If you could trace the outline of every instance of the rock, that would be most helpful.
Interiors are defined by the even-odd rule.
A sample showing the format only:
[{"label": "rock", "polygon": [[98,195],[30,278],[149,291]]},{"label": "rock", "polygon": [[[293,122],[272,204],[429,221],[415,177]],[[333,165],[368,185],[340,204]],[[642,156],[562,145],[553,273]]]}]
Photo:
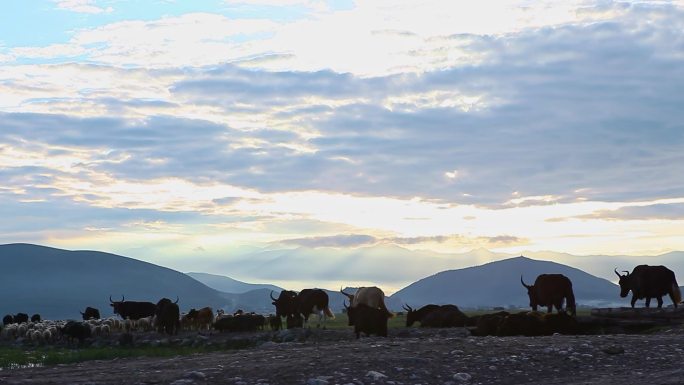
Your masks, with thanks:
[{"label": "rock", "polygon": [[459,337],[463,338],[470,337],[472,334],[470,330],[464,327],[462,328],[453,328],[451,333],[449,334],[454,337]]},{"label": "rock", "polygon": [[311,378],[307,380],[306,385],[325,385],[329,384],[329,382],[321,378]]},{"label": "rock", "polygon": [[172,385],[179,385],[194,384],[194,381],[190,379],[180,379],[169,383]]},{"label": "rock", "polygon": [[285,329],[278,332],[275,337],[276,341],[287,342],[292,342],[296,340],[296,336],[292,329]]},{"label": "rock", "polygon": [[453,377],[454,379],[459,381],[464,382],[470,381],[472,377],[470,374],[462,372],[460,372],[453,375]]},{"label": "rock", "polygon": [[366,375],[366,377],[371,377],[372,380],[377,381],[384,378],[386,378],[388,377],[384,374],[380,372],[374,371],[369,371]]},{"label": "rock", "polygon": [[621,354],[625,352],[624,348],[621,346],[613,345],[603,348],[602,350],[604,353],[612,355]]},{"label": "rock", "polygon": [[192,371],[186,374],[186,378],[198,380],[204,380],[206,379],[206,375],[202,372],[196,371]]},{"label": "rock", "polygon": [[272,341],[266,341],[258,345],[259,347],[266,348],[277,346],[277,343]]}]

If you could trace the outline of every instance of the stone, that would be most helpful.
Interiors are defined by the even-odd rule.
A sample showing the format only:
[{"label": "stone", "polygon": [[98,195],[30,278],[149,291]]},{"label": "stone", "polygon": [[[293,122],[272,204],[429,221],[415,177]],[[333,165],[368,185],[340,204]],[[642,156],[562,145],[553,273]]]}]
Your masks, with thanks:
[{"label": "stone", "polygon": [[460,372],[453,375],[453,377],[454,379],[459,381],[464,382],[470,381],[472,377],[470,374],[464,372]]},{"label": "stone", "polygon": [[325,385],[329,384],[329,382],[321,378],[311,378],[307,380],[306,385]]},{"label": "stone", "polygon": [[603,348],[602,350],[604,353],[612,355],[621,354],[625,352],[624,348],[621,346],[613,345]]},{"label": "stone", "polygon": [[206,379],[206,375],[202,372],[198,371],[192,371],[186,374],[187,379],[188,378],[198,380],[204,380]]},{"label": "stone", "polygon": [[377,381],[384,378],[386,378],[388,377],[384,374],[380,372],[376,371],[369,371],[366,375],[366,377],[369,377],[375,381]]}]

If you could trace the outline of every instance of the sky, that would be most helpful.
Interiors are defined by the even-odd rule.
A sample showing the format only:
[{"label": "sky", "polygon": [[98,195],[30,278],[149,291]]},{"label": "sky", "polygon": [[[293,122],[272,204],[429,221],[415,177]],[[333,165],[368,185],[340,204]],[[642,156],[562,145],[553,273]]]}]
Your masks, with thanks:
[{"label": "sky", "polygon": [[[0,243],[28,242],[70,249],[93,249],[125,255],[185,271],[207,269],[205,261],[228,260],[263,251],[286,249],[319,250],[309,258],[325,258],[326,250],[393,247],[451,255],[484,248],[499,253],[551,250],[579,255],[654,255],[684,248],[684,1],[534,1],[512,0],[467,2],[427,1],[181,0],[29,0],[0,4],[0,223]],[[231,271],[205,271],[229,275]]]}]

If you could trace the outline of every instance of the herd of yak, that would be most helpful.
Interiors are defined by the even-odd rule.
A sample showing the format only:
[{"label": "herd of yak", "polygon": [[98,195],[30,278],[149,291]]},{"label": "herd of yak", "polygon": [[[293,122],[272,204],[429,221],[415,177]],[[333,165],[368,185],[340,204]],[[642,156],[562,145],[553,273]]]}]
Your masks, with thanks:
[{"label": "herd of yak", "polygon": [[[99,310],[88,306],[81,314],[84,321],[45,321],[37,313],[29,318],[27,314],[6,315],[3,319],[2,336],[7,339],[22,337],[41,342],[48,342],[62,338],[81,341],[94,335],[107,335],[113,331],[151,330],[175,336],[180,330],[256,331],[267,326],[274,330],[281,330],[283,317],[287,329],[307,326],[310,315],[318,314],[318,327],[334,316],[329,307],[328,295],[322,289],[305,289],[299,292],[283,290],[277,298],[270,294],[276,313],[268,316],[240,311],[228,315],[219,309],[215,314],[211,307],[192,309],[182,315],[177,301],[164,298],[155,303],[109,299],[114,314],[118,316],[101,319]],[[493,335],[504,336],[515,335],[536,336],[556,333],[573,334],[580,332],[576,317],[576,304],[571,281],[562,274],[541,274],[531,286],[520,279],[527,292],[532,311],[516,313],[501,312],[468,317],[454,305],[426,305],[416,310],[405,304],[407,328],[418,322],[423,327],[470,327],[474,335]],[[681,301],[681,293],[673,272],[663,266],[638,265],[630,272],[618,273],[621,298],[632,292],[631,306],[635,307],[636,300],[645,299],[648,308],[653,297],[661,308],[663,303],[662,296],[669,295],[675,308]],[[353,326],[357,339],[361,334],[387,336],[387,320],[395,315],[384,304],[385,294],[378,287],[360,287],[353,295],[340,290],[348,299],[344,304],[349,326]],[[546,307],[547,314],[537,312],[538,307]],[[551,312],[555,306],[557,313]]]}]

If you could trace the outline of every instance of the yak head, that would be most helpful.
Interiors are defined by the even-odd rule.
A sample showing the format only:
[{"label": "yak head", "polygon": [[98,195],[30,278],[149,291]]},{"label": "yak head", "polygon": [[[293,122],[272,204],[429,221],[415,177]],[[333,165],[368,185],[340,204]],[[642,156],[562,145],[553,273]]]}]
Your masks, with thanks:
[{"label": "yak head", "polygon": [[179,300],[178,296],[175,302],[173,302],[169,299],[164,297],[164,298],[160,299],[156,305],[155,315],[158,316],[162,313],[167,306],[172,305],[177,305],[177,304]]},{"label": "yak head", "polygon": [[406,327],[410,327],[411,326],[417,321],[418,321],[417,317],[418,313],[408,305],[402,305],[403,309],[406,310]]},{"label": "yak head", "polygon": [[293,291],[283,290],[277,299],[273,297],[272,290],[270,296],[273,301],[272,303],[276,308],[276,315],[279,317],[286,317],[289,315],[294,315],[297,310],[297,293]]},{"label": "yak head", "polygon": [[521,282],[523,286],[527,289],[527,293],[529,298],[529,305],[535,312],[537,309],[538,305],[538,301],[536,293],[534,289],[534,285],[527,285],[523,280],[522,274],[521,276]]},{"label": "yak head", "polygon": [[344,295],[348,298],[350,302],[350,307],[353,303],[354,299],[354,295],[345,293],[341,287],[340,289],[340,293]]},{"label": "yak head", "polygon": [[343,301],[343,305],[348,318],[348,326],[353,326],[355,323],[355,319],[356,309],[350,306],[347,306],[346,301]]},{"label": "yak head", "polygon": [[109,301],[110,299],[110,307],[111,305],[113,309],[113,313],[121,315],[120,311],[121,312],[123,308],[123,306],[122,305],[125,299],[125,298],[122,294],[122,300],[120,301],[113,301],[110,294]]},{"label": "yak head", "polygon": [[619,277],[620,295],[623,298],[627,296],[630,290],[632,290],[632,277],[631,277],[629,272],[628,271],[624,271],[624,275],[619,274],[616,268],[615,269],[615,274]]}]

